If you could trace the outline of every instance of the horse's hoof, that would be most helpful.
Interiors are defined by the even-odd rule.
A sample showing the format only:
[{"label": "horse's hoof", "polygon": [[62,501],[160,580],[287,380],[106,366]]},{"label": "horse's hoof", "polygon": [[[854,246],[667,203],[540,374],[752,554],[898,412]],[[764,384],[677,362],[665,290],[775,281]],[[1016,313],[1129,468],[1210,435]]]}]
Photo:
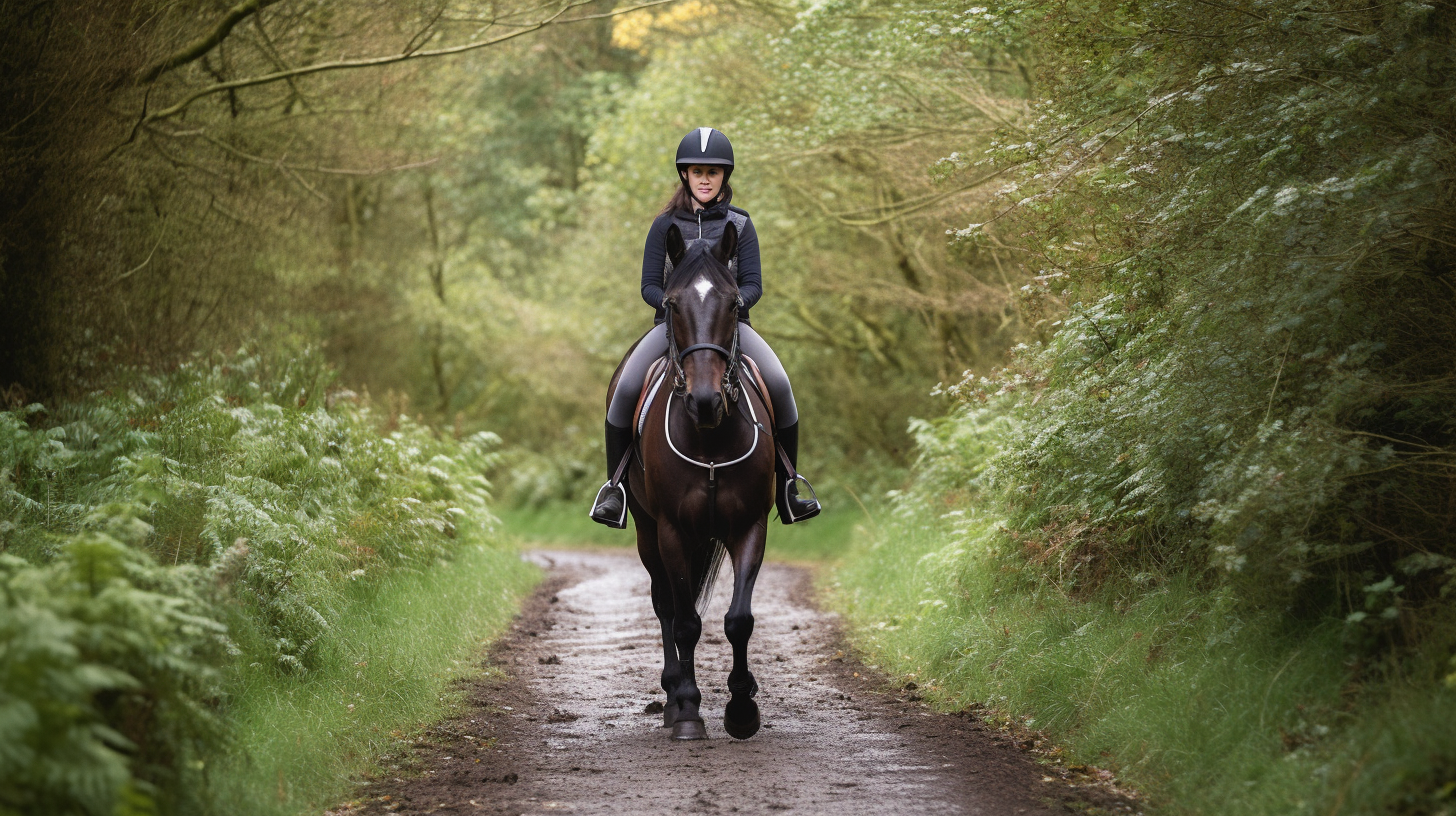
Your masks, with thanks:
[{"label": "horse's hoof", "polygon": [[741,740],[747,739],[754,735],[760,728],[760,718],[758,706],[750,697],[734,697],[728,704],[725,711],[723,723],[726,731],[731,737]]},{"label": "horse's hoof", "polygon": [[707,739],[706,728],[701,720],[681,720],[673,724],[673,740],[702,740]]},{"label": "horse's hoof", "polygon": [[663,722],[662,727],[672,727],[676,722],[679,711],[679,705],[670,702],[665,705],[663,711]]}]

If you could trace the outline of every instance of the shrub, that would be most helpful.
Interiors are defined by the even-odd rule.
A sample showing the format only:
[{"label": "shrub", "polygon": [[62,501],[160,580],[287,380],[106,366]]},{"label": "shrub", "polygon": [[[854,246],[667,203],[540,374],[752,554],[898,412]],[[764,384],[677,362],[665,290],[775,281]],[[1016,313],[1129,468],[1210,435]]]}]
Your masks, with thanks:
[{"label": "shrub", "polygon": [[230,644],[209,606],[205,571],[194,566],[162,567],[132,543],[150,529],[123,506],[93,520],[97,527],[69,538],[52,563],[39,567],[13,555],[0,554],[0,808],[33,813],[143,813],[151,811],[160,790],[183,791],[182,776],[195,776],[202,758],[223,734],[215,707],[220,691],[217,668]]},{"label": "shrub", "polygon": [[130,374],[121,387],[68,404],[0,412],[0,729],[0,808],[52,813],[94,813],[196,810],[185,803],[207,758],[223,748],[227,735],[223,669],[239,659],[284,675],[309,672],[315,650],[361,587],[400,570],[420,571],[444,559],[492,524],[484,476],[495,440],[489,433],[456,440],[401,417],[382,417],[349,392],[327,392],[331,374],[315,354],[304,353],[281,363],[244,352],[186,364],[164,375]]},{"label": "shrub", "polygon": [[1416,639],[1456,577],[1451,469],[1456,462],[1456,399],[1448,351],[1456,337],[1452,299],[1456,209],[1449,178],[1456,156],[1446,138],[1456,114],[1445,80],[1453,66],[1451,9],[1420,4],[1380,7],[1330,0],[1311,4],[1020,4],[992,9],[986,17],[1011,23],[1044,54],[1047,102],[1033,128],[999,143],[993,161],[1024,164],[1023,176],[1005,191],[1005,212],[991,224],[961,231],[969,243],[994,233],[1016,243],[1041,267],[1022,304],[1048,333],[1044,343],[1023,349],[1002,378],[961,384],[963,397],[1013,392],[1020,424],[994,468],[1012,506],[1009,527],[1029,545],[1086,561],[1070,580],[1099,574],[1092,562],[1121,559],[1133,573],[1151,565],[1211,565],[1270,607],[1345,615],[1388,638]]}]

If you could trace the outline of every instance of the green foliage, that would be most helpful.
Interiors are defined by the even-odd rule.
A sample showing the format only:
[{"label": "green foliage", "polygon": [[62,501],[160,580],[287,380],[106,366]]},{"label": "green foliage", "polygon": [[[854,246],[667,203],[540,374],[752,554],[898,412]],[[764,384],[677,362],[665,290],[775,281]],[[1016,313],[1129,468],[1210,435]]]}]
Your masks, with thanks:
[{"label": "green foliage", "polygon": [[999,520],[964,504],[943,513],[915,497],[875,530],[866,530],[827,590],[853,627],[853,639],[869,661],[946,711],[973,710],[993,723],[1004,721],[1039,732],[1064,751],[1065,761],[1115,770],[1120,780],[1144,793],[1147,812],[1210,814],[1448,813],[1456,742],[1449,724],[1456,713],[1456,694],[1446,687],[1393,672],[1356,680],[1339,619],[1311,627],[1292,623],[1278,611],[1250,610],[1229,590],[1209,592],[1196,575],[1152,575],[1072,596],[1027,558],[999,531]]},{"label": "green foliage", "polygon": [[215,756],[208,762],[212,811],[229,816],[242,812],[264,816],[294,816],[301,812],[317,813],[347,798],[367,771],[386,771],[407,753],[422,726],[461,710],[466,685],[459,680],[478,673],[480,652],[508,625],[523,595],[533,587],[541,572],[510,547],[465,545],[450,561],[419,571],[396,571],[370,586],[351,582],[339,619],[314,651],[313,668],[305,675],[282,674],[260,664],[235,663],[228,680],[232,695],[227,714],[235,736],[226,755]]},{"label": "green foliage", "polygon": [[1450,9],[1420,4],[1373,8],[1354,3],[1223,5],[1176,2],[1067,8],[1064,4],[1005,5],[987,11],[987,20],[1023,19],[1017,30],[1043,55],[1049,96],[1028,138],[1000,140],[985,161],[1025,166],[1017,182],[1003,192],[1004,213],[959,233],[969,244],[1011,234],[1044,268],[1023,291],[1023,306],[1044,330],[1047,342],[1021,350],[1003,377],[961,383],[960,396],[1017,393],[1021,423],[995,467],[1015,509],[1008,522],[1015,533],[1066,563],[1074,581],[1094,577],[1111,561],[1134,573],[1150,566],[1216,565],[1267,603],[1312,613],[1351,612],[1378,640],[1418,638],[1430,604],[1444,604],[1454,566],[1450,469],[1456,463],[1455,396],[1448,353],[1456,333],[1451,293],[1456,209],[1448,182],[1454,154],[1444,137],[1456,115],[1445,81],[1452,68]]},{"label": "green foliage", "polygon": [[219,740],[223,731],[214,706],[221,692],[217,669],[230,645],[210,603],[207,576],[197,566],[161,567],[132,543],[149,529],[123,506],[104,509],[109,516],[92,519],[95,528],[69,538],[55,561],[39,568],[14,555],[0,554],[0,812],[110,815],[115,812],[150,813],[157,797],[184,795],[205,755]]},{"label": "green foliage", "polygon": [[897,495],[878,525],[862,528],[854,549],[833,576],[828,593],[854,626],[854,639],[872,662],[947,710],[977,709],[981,716],[1042,732],[1064,750],[1069,761],[1110,768],[1145,794],[1151,811],[1208,814],[1446,813],[1452,784],[1456,740],[1449,726],[1456,697],[1440,679],[1455,629],[1449,617],[1430,622],[1426,653],[1377,668],[1351,658],[1347,626],[1338,616],[1306,621],[1251,604],[1234,585],[1209,584],[1199,558],[1169,568],[1106,574],[1094,583],[1038,540],[1008,532],[992,462],[1022,434],[1003,400],[916,426],[919,478]]},{"label": "green foliage", "polygon": [[[165,366],[247,340],[300,333],[312,340],[334,339],[331,355],[355,384],[366,375],[377,390],[419,385],[433,410],[458,386],[467,407],[482,399],[477,366],[491,361],[469,354],[468,337],[441,338],[434,320],[407,307],[441,278],[452,284],[452,246],[468,242],[474,254],[487,247],[492,268],[519,274],[575,183],[595,75],[573,83],[571,73],[611,73],[635,59],[606,45],[612,21],[603,17],[514,39],[548,18],[532,3],[496,5],[489,22],[444,0],[284,2],[221,6],[202,0],[128,0],[116,3],[22,0],[0,8],[0,119],[8,123],[0,157],[0,387],[7,405],[65,397],[106,386],[116,363]],[[465,47],[450,58],[428,53],[441,48]]]},{"label": "green foliage", "polygon": [[[0,808],[49,813],[194,812],[207,808],[211,792],[201,771],[225,753],[250,763],[253,742],[230,707],[258,707],[252,688],[281,690],[322,670],[341,672],[340,637],[374,637],[344,618],[376,615],[375,599],[394,597],[379,583],[428,572],[437,588],[459,581],[438,566],[467,552],[476,582],[470,615],[434,610],[444,631],[467,637],[463,643],[438,644],[423,658],[433,671],[398,699],[435,698],[445,681],[440,669],[494,628],[531,574],[507,552],[482,549],[492,525],[483,471],[492,464],[494,438],[484,433],[462,439],[437,434],[404,416],[382,417],[348,391],[327,391],[332,375],[316,354],[304,353],[277,364],[262,356],[241,353],[183,365],[166,375],[133,374],[111,391],[46,410],[37,406],[0,414],[0,602],[0,732],[4,755]],[[301,796],[337,795],[342,779],[372,755],[366,750],[339,772],[303,785]],[[429,706],[402,705],[390,723],[428,714]]]},{"label": "green foliage", "polygon": [[1215,813],[1447,812],[1452,784],[1449,666],[1456,645],[1450,468],[1456,460],[1450,350],[1455,328],[1449,140],[1452,17],[1444,6],[1160,3],[1007,3],[977,12],[969,37],[1003,36],[1038,55],[1042,92],[1049,96],[1023,131],[1004,130],[981,156],[948,157],[938,170],[950,178],[1013,170],[996,215],[955,232],[969,249],[1011,244],[1040,267],[1018,300],[1039,341],[1018,347],[996,377],[969,376],[948,391],[961,403],[947,418],[914,425],[921,459],[888,529],[875,532],[840,575],[842,599],[876,659],[919,678],[944,705],[980,704],[1050,732],[1081,761],[1110,763],[1172,810]]},{"label": "green foliage", "polygon": [[[309,649],[336,618],[344,587],[377,571],[428,566],[453,551],[462,518],[488,523],[486,470],[491,464],[493,436],[482,433],[460,440],[441,438],[406,417],[379,418],[347,392],[326,395],[329,375],[316,355],[306,354],[272,370],[262,358],[244,354],[186,365],[163,377],[140,376],[127,387],[60,411],[52,424],[35,408],[3,415],[5,498],[10,508],[4,547],[43,558],[53,550],[48,541],[82,526],[84,517],[102,503],[130,499],[143,503],[154,528],[139,544],[160,561],[211,566],[235,597],[253,607],[268,626],[278,667],[291,670],[306,668]],[[376,421],[393,427],[381,435]]]}]

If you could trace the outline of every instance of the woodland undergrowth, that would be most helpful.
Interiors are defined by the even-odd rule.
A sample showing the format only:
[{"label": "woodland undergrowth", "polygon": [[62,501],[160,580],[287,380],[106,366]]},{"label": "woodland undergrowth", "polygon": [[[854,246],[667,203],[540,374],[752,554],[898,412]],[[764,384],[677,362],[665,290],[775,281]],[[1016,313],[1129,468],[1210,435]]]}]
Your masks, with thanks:
[{"label": "woodland undergrowth", "polygon": [[991,407],[964,408],[941,420],[914,425],[922,454],[917,480],[859,528],[854,547],[826,584],[829,599],[850,618],[855,643],[872,663],[933,704],[1038,733],[1067,765],[1112,769],[1120,781],[1140,791],[1148,812],[1214,814],[1445,813],[1449,810],[1456,739],[1448,725],[1456,714],[1456,675],[1432,642],[1413,652],[1374,648],[1361,627],[1336,615],[1298,616],[1264,603],[1195,561],[1158,565],[1128,551],[1091,581],[1014,535],[996,497],[997,459],[1017,430],[1004,398]]},{"label": "woodland undergrowth", "polygon": [[[300,804],[340,790],[341,780],[367,766],[368,751],[300,780],[316,768],[284,758],[248,729],[267,712],[260,693],[289,707],[291,714],[268,728],[302,745],[312,723],[337,748],[359,729],[407,726],[439,703],[438,693],[529,582],[532,571],[496,542],[484,477],[496,440],[485,434],[454,440],[403,417],[380,414],[353,393],[330,388],[331,372],[315,353],[277,360],[241,352],[196,360],[161,376],[135,373],[105,392],[51,407],[32,405],[0,416],[0,812],[74,814],[208,812],[223,786],[237,794],[244,767],[289,767],[289,791],[267,771],[260,803]],[[301,703],[355,653],[390,639],[408,641],[420,654],[381,661],[369,674],[390,671],[396,709],[334,723],[314,711],[320,706],[354,712],[348,699]],[[429,619],[453,644],[390,629]],[[436,590],[461,571],[470,573],[449,603]],[[378,598],[394,598],[386,623],[370,624]],[[416,609],[401,594],[402,581],[423,597]],[[467,565],[440,573],[446,562]]]},{"label": "woodland undergrowth", "polygon": [[1040,337],[1017,348],[1002,371],[949,384],[950,415],[914,425],[921,457],[916,477],[840,572],[839,594],[873,656],[949,703],[983,705],[1048,730],[1082,761],[1114,765],[1172,813],[1451,813],[1456,806],[1456,604],[1452,338],[1456,336],[1451,75],[1456,12],[1448,3],[1175,3],[993,3],[967,11],[966,36],[1019,40],[1038,55],[1042,96],[1033,118],[999,134],[990,150],[947,157],[936,169],[950,179],[1003,167],[1011,172],[986,220],[950,230],[967,253],[1011,244],[1035,274],[1019,295],[1023,319]]}]

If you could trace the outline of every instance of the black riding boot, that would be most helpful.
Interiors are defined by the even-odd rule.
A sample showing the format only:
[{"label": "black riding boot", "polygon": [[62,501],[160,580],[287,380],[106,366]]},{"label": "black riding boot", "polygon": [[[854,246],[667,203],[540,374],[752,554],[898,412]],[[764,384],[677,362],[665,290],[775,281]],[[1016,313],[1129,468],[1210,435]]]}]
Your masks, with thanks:
[{"label": "black riding boot", "polygon": [[633,437],[632,428],[620,428],[608,422],[605,425],[605,440],[608,480],[598,492],[590,515],[591,519],[607,526],[618,529],[625,529],[627,509],[624,483],[614,483],[612,479],[623,458],[629,454]]},{"label": "black riding boot", "polygon": [[816,497],[807,498],[799,497],[798,490],[799,479],[797,471],[798,438],[799,422],[792,425],[777,430],[777,439],[784,451],[794,472],[788,473],[781,459],[776,459],[775,465],[776,479],[776,503],[782,523],[791,524],[806,520],[821,513],[821,506]]}]

